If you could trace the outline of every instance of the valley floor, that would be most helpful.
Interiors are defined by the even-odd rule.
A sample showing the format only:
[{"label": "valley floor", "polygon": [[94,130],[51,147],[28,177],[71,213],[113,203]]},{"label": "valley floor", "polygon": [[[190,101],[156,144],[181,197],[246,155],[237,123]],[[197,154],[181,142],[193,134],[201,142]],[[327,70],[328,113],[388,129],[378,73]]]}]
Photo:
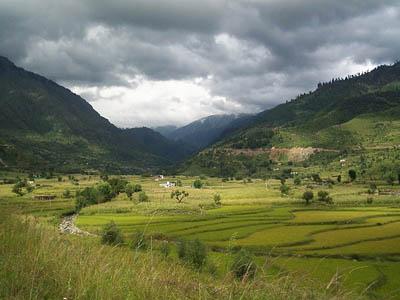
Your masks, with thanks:
[{"label": "valley floor", "polygon": [[[158,253],[162,244],[166,242],[174,246],[169,261],[180,264],[174,244],[181,239],[200,239],[209,248],[208,259],[214,271],[204,270],[199,273],[186,270],[185,266],[179,267],[196,277],[195,282],[207,282],[213,277],[219,288],[233,289],[232,282],[224,286],[236,248],[246,248],[255,255],[259,270],[256,282],[276,282],[283,278],[291,278],[299,290],[315,291],[316,295],[294,293],[289,298],[287,292],[273,297],[277,299],[290,298],[349,298],[400,299],[400,189],[398,185],[388,186],[381,183],[379,188],[386,193],[368,195],[368,183],[343,183],[326,186],[307,181],[297,186],[289,179],[287,183],[290,187],[289,196],[282,197],[278,180],[225,181],[215,178],[201,179],[205,185],[200,189],[192,188],[194,178],[189,177],[167,178],[159,182],[153,179],[129,176],[129,182],[140,183],[149,198],[149,202],[139,202],[137,193],[130,199],[123,193],[112,201],[83,208],[73,222],[81,230],[88,231],[93,236],[62,238],[73,242],[86,240],[93,248],[105,224],[114,221],[127,241],[136,231],[143,232],[151,241],[151,252]],[[65,178],[60,182],[55,179],[39,179],[40,186],[32,194],[53,194],[57,196],[55,201],[33,200],[31,193],[18,198],[11,191],[12,185],[0,185],[1,209],[5,211],[32,216],[47,227],[58,229],[61,214],[74,208],[74,198],[65,199],[61,196],[66,189],[75,190],[96,184],[100,179],[95,176],[79,176],[79,185],[73,184]],[[315,200],[307,206],[301,198],[303,192],[311,187],[315,194],[320,190],[328,191],[335,204],[323,204]],[[181,204],[170,197],[170,192],[177,189],[189,191],[189,195]],[[182,187],[170,188],[160,187],[161,182],[181,180]],[[212,199],[215,194],[221,195],[221,205],[216,205]],[[247,294],[243,291],[245,298],[262,298],[260,294]],[[210,294],[205,294],[196,298],[215,298]],[[163,265],[168,263],[156,255]],[[186,297],[178,293],[175,298]],[[114,251],[131,251],[123,248]],[[372,202],[367,202],[367,198],[373,198]]]}]

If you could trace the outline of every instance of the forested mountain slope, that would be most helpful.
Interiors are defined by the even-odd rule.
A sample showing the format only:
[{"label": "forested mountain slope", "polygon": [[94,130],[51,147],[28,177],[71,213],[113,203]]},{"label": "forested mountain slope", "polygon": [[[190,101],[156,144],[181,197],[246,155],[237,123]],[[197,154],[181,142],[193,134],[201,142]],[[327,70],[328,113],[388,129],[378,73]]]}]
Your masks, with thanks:
[{"label": "forested mountain slope", "polygon": [[153,130],[147,128],[119,129],[97,113],[88,102],[72,92],[50,80],[16,66],[6,58],[0,56],[0,157],[6,166],[27,169],[61,169],[68,171],[95,168],[130,171],[167,166],[182,159],[188,154],[182,146],[170,141]]},{"label": "forested mountain slope", "polygon": [[[315,91],[303,94],[294,99],[258,114],[247,124],[193,158],[187,165],[189,169],[222,174],[233,174],[240,170],[259,172],[263,167],[270,168],[271,162],[265,162],[267,156],[269,160],[287,161],[293,160],[306,160],[318,152],[329,152],[332,157],[337,157],[341,153],[355,151],[361,149],[393,148],[400,145],[400,62],[389,66],[380,66],[370,72],[347,77],[343,79],[335,79],[326,83],[319,83]],[[222,171],[227,165],[231,166],[228,171]],[[259,158],[260,162],[255,162],[254,156]],[[292,155],[294,150],[301,155]],[[247,161],[240,158],[247,155]]]}]

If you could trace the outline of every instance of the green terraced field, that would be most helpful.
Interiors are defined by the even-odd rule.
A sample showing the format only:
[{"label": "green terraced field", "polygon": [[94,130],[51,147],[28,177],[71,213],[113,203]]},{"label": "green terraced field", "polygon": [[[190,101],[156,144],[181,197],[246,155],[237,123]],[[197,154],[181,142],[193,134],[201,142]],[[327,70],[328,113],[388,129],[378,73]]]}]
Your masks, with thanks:
[{"label": "green terraced field", "polygon": [[[209,245],[210,256],[221,269],[227,269],[230,259],[227,253],[233,247],[244,247],[254,252],[260,265],[272,274],[288,272],[309,274],[316,285],[324,285],[336,275],[345,287],[361,293],[366,297],[380,297],[387,294],[394,295],[394,299],[400,298],[400,291],[396,293],[396,280],[400,280],[400,200],[396,193],[400,191],[398,186],[392,187],[394,195],[375,195],[373,205],[365,204],[367,184],[335,184],[329,191],[336,205],[324,205],[316,201],[308,206],[299,198],[306,189],[305,184],[295,187],[290,180],[291,191],[288,197],[281,197],[279,189],[280,182],[276,180],[254,180],[248,183],[237,181],[222,182],[219,178],[208,178],[203,181],[207,184],[200,190],[190,187],[195,178],[179,177],[185,190],[189,192],[189,197],[181,204],[170,198],[171,189],[164,188],[150,178],[127,177],[129,181],[141,184],[149,197],[149,202],[138,202],[136,193],[131,201],[122,193],[112,201],[83,208],[75,222],[78,227],[96,234],[111,220],[117,224],[127,239],[136,231],[142,231],[148,236],[152,236],[155,244],[160,240],[199,239]],[[32,200],[32,195],[17,197],[11,193],[11,185],[0,185],[1,208],[17,208],[23,213],[33,214],[42,219],[53,222],[57,215],[74,207],[74,199],[65,199],[61,196],[66,187],[72,191],[94,184],[100,180],[95,177],[80,177],[78,187],[65,179],[61,181],[40,179],[41,187],[34,194],[55,194],[57,198],[51,201]],[[222,206],[216,206],[213,202],[213,196],[216,192],[222,196]],[[325,188],[316,186],[314,192]],[[171,181],[176,178],[165,178]]]}]

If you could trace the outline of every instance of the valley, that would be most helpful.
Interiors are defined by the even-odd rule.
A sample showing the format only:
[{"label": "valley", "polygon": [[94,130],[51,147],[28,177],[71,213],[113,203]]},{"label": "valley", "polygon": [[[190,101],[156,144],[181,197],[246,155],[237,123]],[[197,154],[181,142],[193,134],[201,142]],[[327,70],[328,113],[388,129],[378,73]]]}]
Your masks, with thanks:
[{"label": "valley", "polygon": [[[328,285],[334,285],[336,289],[328,288],[328,294],[334,295],[338,290],[357,294],[364,298],[400,297],[396,279],[400,274],[400,209],[399,202],[400,188],[398,184],[389,185],[385,182],[376,182],[380,192],[369,194],[370,182],[325,183],[316,181],[302,173],[301,183],[295,184],[293,179],[287,179],[285,183],[291,190],[286,194],[281,194],[281,181],[274,179],[221,180],[217,178],[180,176],[163,178],[162,182],[181,182],[179,187],[165,188],[152,178],[125,175],[123,179],[130,183],[139,184],[148,197],[147,201],[141,202],[137,192],[130,198],[123,192],[110,201],[83,207],[73,221],[79,230],[88,231],[90,235],[79,235],[77,239],[90,239],[97,245],[106,225],[112,220],[120,230],[126,245],[120,247],[129,249],[129,243],[136,233],[142,233],[149,248],[136,250],[143,255],[151,254],[163,258],[162,247],[166,242],[171,249],[167,259],[186,267],[178,255],[178,245],[181,240],[200,240],[207,248],[207,265],[199,271],[201,276],[208,274],[209,266],[213,266],[213,275],[219,283],[229,273],[233,258],[239,249],[246,249],[253,255],[258,269],[256,277],[277,279],[286,276],[297,278],[303,277],[308,286],[323,292]],[[72,182],[67,176],[51,179],[35,179],[36,190],[18,197],[13,193],[11,184],[0,184],[1,210],[32,216],[42,224],[57,231],[64,214],[75,209],[76,199],[63,196],[68,189],[73,196],[75,191],[88,187],[101,185],[104,181],[95,175],[74,175]],[[190,195],[180,203],[170,197],[170,192],[177,189],[187,191]],[[328,191],[333,200],[330,204],[317,199],[317,192],[321,190]],[[308,206],[302,198],[303,192],[311,189],[316,196]],[[37,194],[56,195],[55,200],[35,200],[31,197]],[[195,180],[200,180],[203,185],[200,189],[192,187]],[[220,195],[220,204],[216,204],[213,199],[216,194]],[[343,179],[348,175],[342,170]],[[323,179],[329,173],[321,173]]]}]

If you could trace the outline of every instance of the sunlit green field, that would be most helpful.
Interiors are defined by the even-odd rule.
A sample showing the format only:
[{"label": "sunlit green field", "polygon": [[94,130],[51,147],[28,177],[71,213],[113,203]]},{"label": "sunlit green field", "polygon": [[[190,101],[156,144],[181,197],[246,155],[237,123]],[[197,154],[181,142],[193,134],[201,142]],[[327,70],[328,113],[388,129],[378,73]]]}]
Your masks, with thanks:
[{"label": "sunlit green field", "polygon": [[[374,195],[372,204],[366,204],[368,184],[336,184],[331,187],[314,185],[314,195],[320,190],[328,190],[334,201],[333,205],[323,204],[316,201],[307,206],[301,198],[307,183],[297,186],[291,180],[287,181],[291,189],[289,196],[282,197],[279,188],[280,183],[276,180],[229,181],[225,182],[216,178],[203,179],[205,186],[201,189],[192,188],[192,183],[197,178],[179,177],[184,186],[175,188],[159,187],[161,182],[177,180],[174,178],[166,178],[158,183],[154,179],[131,176],[127,179],[134,183],[140,183],[149,198],[149,202],[139,202],[136,193],[131,201],[125,194],[121,194],[114,200],[82,209],[76,221],[76,226],[97,235],[104,225],[112,220],[118,225],[127,239],[136,231],[141,231],[154,239],[155,249],[159,240],[200,239],[209,246],[211,259],[223,270],[229,263],[229,250],[244,246],[255,254],[261,267],[272,274],[291,272],[310,275],[315,285],[327,284],[332,280],[369,297],[387,297],[400,298],[400,205],[399,186],[384,187],[393,190],[392,194]],[[63,181],[39,179],[40,186],[31,193],[18,198],[11,191],[11,185],[0,185],[1,208],[17,208],[20,212],[34,215],[55,226],[59,223],[59,213],[74,209],[74,198],[65,199],[61,196],[65,189],[75,190],[96,184],[100,179],[95,176],[79,176],[79,185],[74,185],[64,176]],[[181,204],[170,198],[170,192],[176,189],[185,190],[190,194]],[[31,199],[34,194],[55,194],[57,199],[49,201]],[[220,193],[222,206],[215,205],[212,197]]]}]

